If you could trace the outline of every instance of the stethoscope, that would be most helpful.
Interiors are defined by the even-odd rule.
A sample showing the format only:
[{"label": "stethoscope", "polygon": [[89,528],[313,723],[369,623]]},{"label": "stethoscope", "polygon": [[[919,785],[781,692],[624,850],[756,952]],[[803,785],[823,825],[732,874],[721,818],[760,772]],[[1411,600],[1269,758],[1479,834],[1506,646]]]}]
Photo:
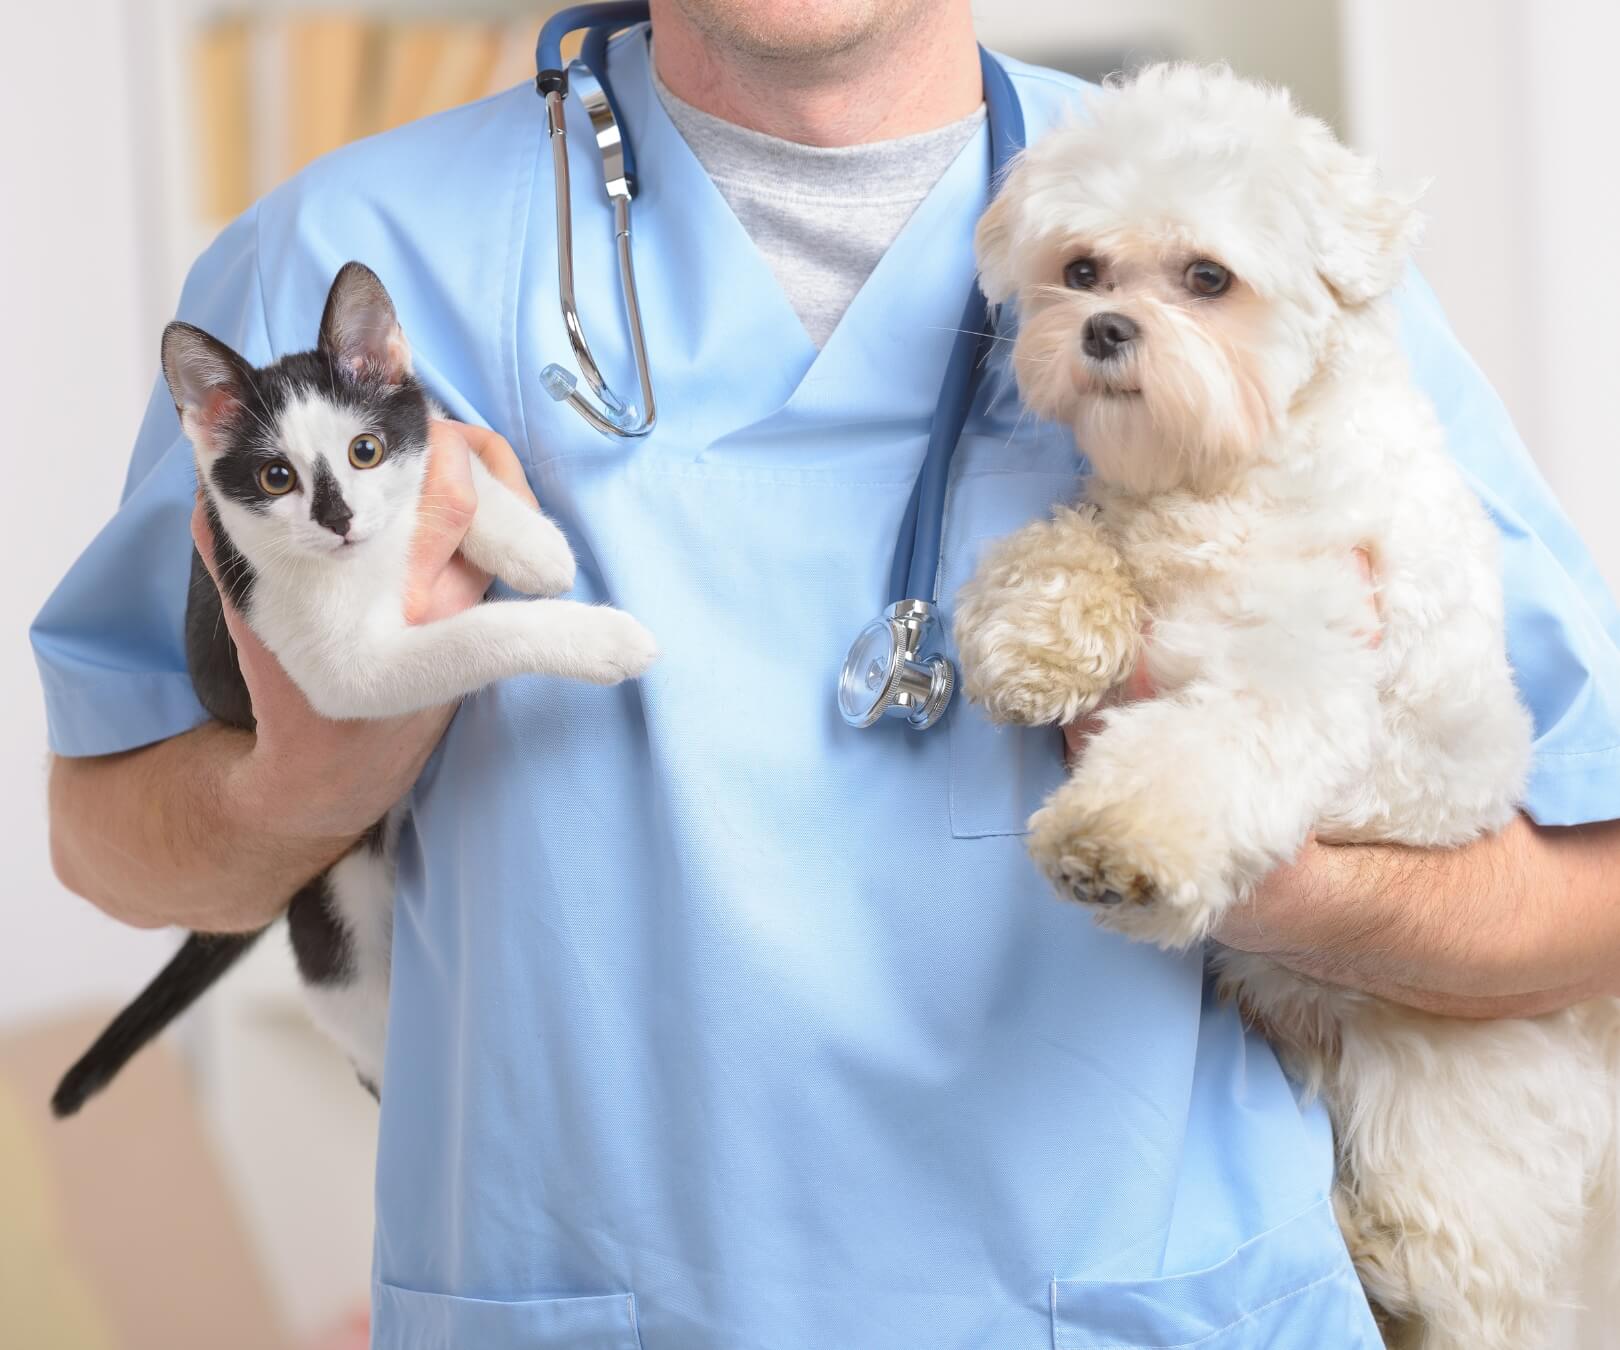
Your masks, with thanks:
[{"label": "stethoscope", "polygon": [[[559,11],[543,24],[537,47],[537,92],[545,99],[556,186],[558,292],[564,327],[587,392],[573,373],[553,362],[541,370],[541,384],[555,400],[566,402],[599,433],[623,437],[643,436],[654,428],[656,411],[632,260],[630,207],[637,190],[633,150],[606,76],[606,45],[615,31],[650,19],[645,2],[584,4]],[[837,699],[842,718],[853,727],[868,727],[891,715],[920,731],[937,723],[948,705],[955,686],[954,668],[945,653],[938,598],[949,467],[971,408],[992,338],[988,305],[978,285],[973,286],[947,364],[924,459],[900,526],[888,588],[892,601],[882,615],[864,627],[849,649],[838,678]],[[576,309],[572,253],[572,211],[564,101],[572,84],[580,95],[600,151],[606,189],[613,211],[621,289],[640,391],[640,406],[613,392],[592,356]],[[990,148],[992,184],[1025,144],[1021,107],[1004,67],[980,48]],[[565,65],[560,48],[570,34],[584,32],[579,58]]]}]

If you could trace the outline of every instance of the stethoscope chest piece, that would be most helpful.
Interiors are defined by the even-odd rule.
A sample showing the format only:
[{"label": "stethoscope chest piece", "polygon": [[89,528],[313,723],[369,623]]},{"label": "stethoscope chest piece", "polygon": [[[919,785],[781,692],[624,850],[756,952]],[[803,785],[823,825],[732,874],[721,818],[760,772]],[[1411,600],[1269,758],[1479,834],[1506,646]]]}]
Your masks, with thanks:
[{"label": "stethoscope chest piece", "polygon": [[913,729],[922,730],[935,724],[947,708],[955,686],[952,664],[940,651],[939,619],[932,603],[910,599],[896,602],[880,617],[863,628],[849,649],[839,678],[838,703],[843,718],[851,727],[870,727],[887,715],[904,718]]}]

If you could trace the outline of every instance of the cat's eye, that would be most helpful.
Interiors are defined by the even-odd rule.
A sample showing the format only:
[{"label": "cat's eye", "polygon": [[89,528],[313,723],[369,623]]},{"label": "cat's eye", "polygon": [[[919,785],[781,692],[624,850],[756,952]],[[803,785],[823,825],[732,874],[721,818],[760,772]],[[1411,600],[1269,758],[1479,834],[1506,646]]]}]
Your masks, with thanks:
[{"label": "cat's eye", "polygon": [[367,469],[375,467],[382,462],[384,455],[384,447],[380,438],[370,433],[361,433],[350,442],[348,453],[349,461],[357,469]]},{"label": "cat's eye", "polygon": [[1187,269],[1184,280],[1187,289],[1198,297],[1211,298],[1225,293],[1230,287],[1233,279],[1229,270],[1213,260],[1202,259],[1193,262]]},{"label": "cat's eye", "polygon": [[259,469],[257,478],[260,488],[270,496],[281,496],[287,494],[296,486],[297,478],[295,471],[284,461],[276,460],[265,464]]},{"label": "cat's eye", "polygon": [[1090,257],[1081,257],[1071,261],[1066,265],[1063,275],[1065,285],[1071,289],[1082,290],[1092,290],[1098,285],[1099,273],[1096,261]]}]

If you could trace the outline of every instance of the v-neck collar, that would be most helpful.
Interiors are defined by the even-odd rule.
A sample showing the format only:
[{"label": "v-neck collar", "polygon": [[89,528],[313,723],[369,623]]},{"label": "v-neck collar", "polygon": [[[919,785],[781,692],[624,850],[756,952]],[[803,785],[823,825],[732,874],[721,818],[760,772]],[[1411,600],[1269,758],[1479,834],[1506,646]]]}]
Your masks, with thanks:
[{"label": "v-neck collar", "polygon": [[[660,433],[713,450],[729,438],[774,440],[804,423],[893,424],[930,419],[968,289],[973,283],[972,229],[988,198],[989,132],[981,125],[903,227],[853,300],[819,353],[764,259],[652,91],[648,30],[641,28],[618,37],[610,50],[610,75],[638,154],[637,262],[647,314],[655,382],[670,392],[660,403]],[[682,407],[681,390],[723,388],[725,396]]]}]

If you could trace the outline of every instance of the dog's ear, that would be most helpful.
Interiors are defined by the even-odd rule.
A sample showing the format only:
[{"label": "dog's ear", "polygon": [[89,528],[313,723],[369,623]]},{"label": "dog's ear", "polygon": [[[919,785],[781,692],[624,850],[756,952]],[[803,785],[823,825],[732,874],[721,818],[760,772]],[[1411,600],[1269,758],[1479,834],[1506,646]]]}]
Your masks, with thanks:
[{"label": "dog's ear", "polygon": [[975,234],[975,251],[982,289],[990,305],[998,305],[1011,298],[1018,288],[1013,261],[1013,243],[1016,230],[1016,169],[994,198],[978,222]]},{"label": "dog's ear", "polygon": [[1318,126],[1313,156],[1318,272],[1343,305],[1360,305],[1385,295],[1399,283],[1422,225],[1413,201],[1394,194],[1383,185],[1373,162],[1341,145],[1326,128]]}]

